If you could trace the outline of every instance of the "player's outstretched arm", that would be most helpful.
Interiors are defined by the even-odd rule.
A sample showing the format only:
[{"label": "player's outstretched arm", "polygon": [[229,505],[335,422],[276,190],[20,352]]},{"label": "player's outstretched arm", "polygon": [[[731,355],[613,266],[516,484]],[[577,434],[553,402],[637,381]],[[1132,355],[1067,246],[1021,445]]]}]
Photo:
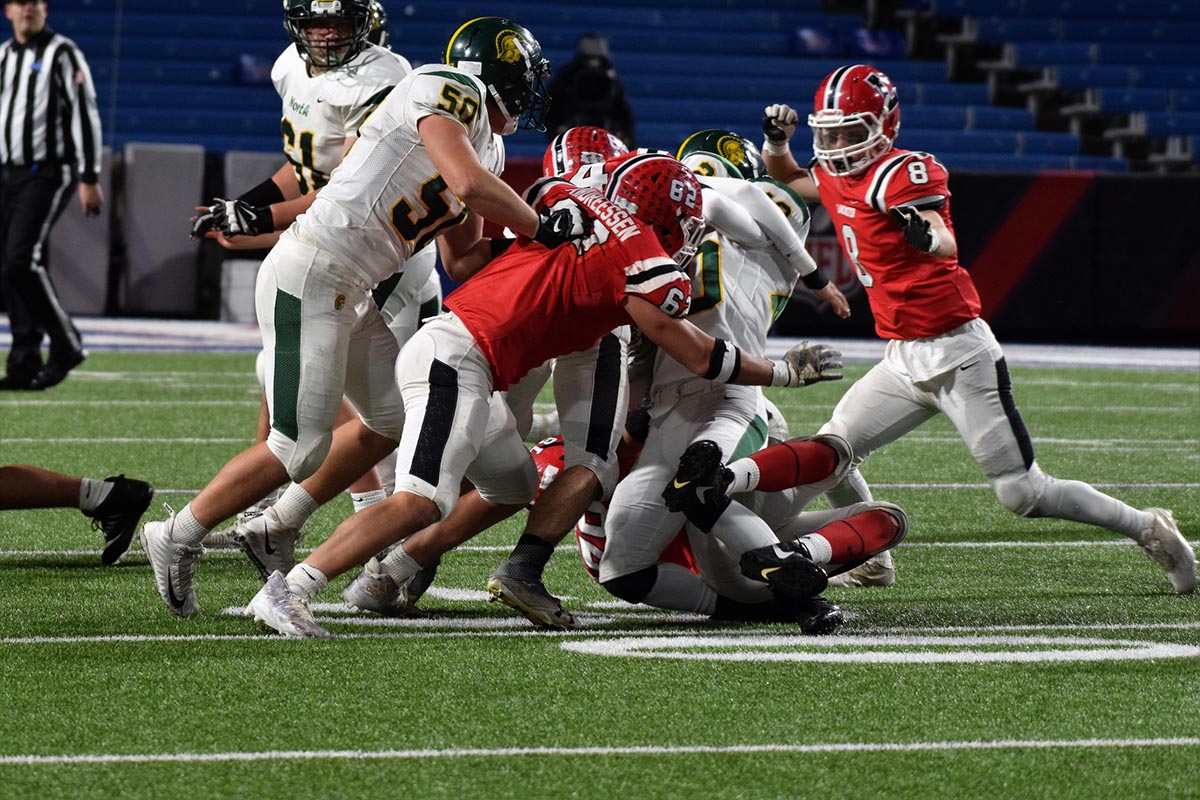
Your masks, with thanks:
[{"label": "player's outstretched arm", "polygon": [[819,201],[819,193],[807,170],[797,163],[790,149],[789,141],[795,131],[799,121],[799,116],[797,112],[785,104],[772,104],[764,109],[762,124],[765,138],[762,154],[769,174],[772,178],[788,184],[807,201]]},{"label": "player's outstretched arm", "polygon": [[827,346],[802,344],[789,351],[782,360],[776,362],[747,353],[722,339],[715,339],[687,321],[672,317],[649,301],[635,296],[628,296],[625,301],[626,311],[645,336],[698,376],[719,382],[746,385],[799,387],[821,381],[841,379],[841,353]]}]

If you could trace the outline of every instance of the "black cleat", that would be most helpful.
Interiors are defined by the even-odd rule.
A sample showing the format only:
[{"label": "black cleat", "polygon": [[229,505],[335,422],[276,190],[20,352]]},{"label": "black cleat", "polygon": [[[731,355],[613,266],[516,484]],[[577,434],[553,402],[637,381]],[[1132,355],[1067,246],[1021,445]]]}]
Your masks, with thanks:
[{"label": "black cleat", "polygon": [[35,374],[27,374],[9,373],[0,379],[0,391],[25,391],[31,389]]},{"label": "black cleat", "polygon": [[712,440],[703,440],[692,443],[682,454],[676,475],[664,489],[662,494],[665,504],[670,511],[683,512],[689,521],[703,532],[710,532],[731,501],[725,492],[732,480],[732,473],[723,466],[720,448]]},{"label": "black cleat", "polygon": [[765,582],[777,596],[797,600],[806,600],[820,594],[827,588],[828,578],[826,572],[811,559],[803,543],[797,541],[782,543],[753,549],[741,554],[740,569],[743,575],[753,580]]},{"label": "black cleat", "polygon": [[797,606],[795,620],[804,634],[811,635],[823,635],[831,633],[845,623],[845,618],[840,608],[831,602],[821,597],[812,597]]},{"label": "black cleat", "polygon": [[112,565],[127,551],[138,522],[148,507],[155,493],[150,484],[137,480],[128,479],[122,474],[104,479],[114,485],[107,496],[94,511],[82,513],[93,519],[92,530],[102,530],[105,537],[105,544],[101,557],[103,565]]}]

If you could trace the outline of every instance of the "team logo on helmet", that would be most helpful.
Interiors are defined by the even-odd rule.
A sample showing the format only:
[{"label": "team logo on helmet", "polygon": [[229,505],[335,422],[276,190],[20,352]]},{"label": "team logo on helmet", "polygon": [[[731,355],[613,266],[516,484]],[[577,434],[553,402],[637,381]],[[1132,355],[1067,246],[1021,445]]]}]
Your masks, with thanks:
[{"label": "team logo on helmet", "polygon": [[496,37],[497,60],[511,64],[519,64],[524,59],[528,60],[528,55],[525,51],[521,37],[511,30],[503,30]]},{"label": "team logo on helmet", "polygon": [[718,140],[717,147],[719,153],[723,157],[735,164],[740,163],[746,159],[746,149],[740,137],[724,136]]}]

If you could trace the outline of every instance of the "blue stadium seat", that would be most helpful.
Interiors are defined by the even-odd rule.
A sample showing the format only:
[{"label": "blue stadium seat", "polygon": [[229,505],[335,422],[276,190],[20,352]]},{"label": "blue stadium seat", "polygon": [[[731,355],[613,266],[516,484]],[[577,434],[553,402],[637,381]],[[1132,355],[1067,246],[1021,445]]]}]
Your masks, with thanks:
[{"label": "blue stadium seat", "polygon": [[1092,93],[1099,111],[1110,114],[1127,113],[1135,111],[1165,110],[1171,106],[1171,91],[1166,89],[1150,88],[1132,89],[1100,88]]},{"label": "blue stadium seat", "polygon": [[992,106],[984,105],[970,105],[966,110],[968,123],[967,127],[971,129],[1033,130],[1035,126],[1035,118],[1033,113],[1025,108]]},{"label": "blue stadium seat", "polygon": [[1059,64],[1054,67],[1055,80],[1060,89],[1079,90],[1095,87],[1140,88],[1200,88],[1200,67],[1148,67],[1075,65]]},{"label": "blue stadium seat", "polygon": [[1020,154],[1078,154],[1080,147],[1079,140],[1073,135],[1069,133],[1034,131],[1029,130],[1016,133]]},{"label": "blue stadium seat", "polygon": [[1200,112],[1181,112],[1159,111],[1157,112],[1146,112],[1140,115],[1144,119],[1146,135],[1157,137],[1200,134]]}]

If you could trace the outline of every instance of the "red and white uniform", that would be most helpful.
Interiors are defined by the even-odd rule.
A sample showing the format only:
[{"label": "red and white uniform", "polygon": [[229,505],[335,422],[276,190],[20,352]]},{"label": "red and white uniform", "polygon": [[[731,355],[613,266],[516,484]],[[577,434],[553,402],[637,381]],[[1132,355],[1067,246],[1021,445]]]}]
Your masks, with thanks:
[{"label": "red and white uniform", "polygon": [[1062,481],[1045,474],[1036,463],[1032,443],[1012,395],[1011,381],[1003,353],[988,324],[980,316],[980,300],[974,284],[955,256],[944,258],[914,250],[888,210],[900,205],[935,210],[952,232],[946,169],[928,153],[891,150],[858,175],[836,177],[817,165],[810,172],[843,246],[866,289],[879,336],[889,340],[884,359],[848,390],[821,431],[846,438],[855,453],[852,467],[839,486],[827,493],[833,505],[843,506],[873,498],[857,466],[875,450],[897,439],[942,412],[952,421],[974,459],[1004,506],[1022,515],[1055,517],[1096,524],[1135,538],[1146,525],[1143,514],[1079,481]]},{"label": "red and white uniform", "polygon": [[894,150],[857,176],[833,176],[816,165],[810,173],[820,192],[822,205],[827,209],[839,239],[866,290],[875,319],[877,334],[884,339],[915,339],[943,334],[980,315],[980,298],[970,277],[954,256],[942,258],[909,248],[903,232],[888,214],[888,209],[907,204],[919,208],[935,208],[948,228],[953,232],[946,169],[929,153]]},{"label": "red and white uniform", "polygon": [[[489,436],[489,449],[510,454],[503,457],[480,449],[489,425],[489,397],[550,358],[586,349],[614,328],[631,322],[622,305],[627,295],[643,298],[676,317],[686,313],[691,284],[646,225],[596,191],[561,181],[552,181],[542,185],[534,203],[549,207],[558,202],[577,202],[594,221],[593,235],[551,251],[529,240],[520,240],[447,297],[445,303],[450,312],[426,324],[410,341],[397,362],[397,375],[405,405],[406,422],[398,451],[398,491],[409,491],[434,500],[445,516],[457,501],[462,475],[469,474],[486,500],[521,504],[531,498],[538,477],[509,413],[504,437]],[[482,457],[497,468],[488,475],[473,474],[466,469]]]}]

